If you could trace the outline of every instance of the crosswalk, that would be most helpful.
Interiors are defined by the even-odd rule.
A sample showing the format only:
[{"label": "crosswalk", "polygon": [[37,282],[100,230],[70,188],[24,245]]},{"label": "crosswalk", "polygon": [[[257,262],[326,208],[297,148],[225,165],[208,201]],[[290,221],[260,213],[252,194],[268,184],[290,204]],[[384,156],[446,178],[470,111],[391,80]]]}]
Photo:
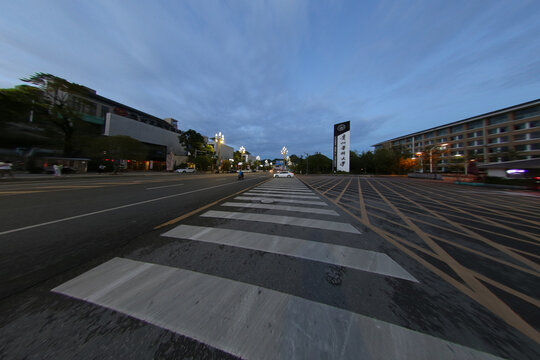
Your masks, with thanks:
[{"label": "crosswalk", "polygon": [[[123,258],[113,258],[105,263],[53,289],[53,292],[108,308],[193,339],[244,359],[432,359],[435,355],[439,359],[496,359],[492,355],[381,320],[273,289],[236,280],[166,265]],[[274,179],[199,215],[197,225],[183,223],[161,234],[165,238],[192,241],[289,257],[357,270],[402,281],[418,284],[418,280],[390,257],[380,252],[323,241],[289,235],[306,229],[338,237],[362,237],[363,233],[298,180],[294,179]]]}]

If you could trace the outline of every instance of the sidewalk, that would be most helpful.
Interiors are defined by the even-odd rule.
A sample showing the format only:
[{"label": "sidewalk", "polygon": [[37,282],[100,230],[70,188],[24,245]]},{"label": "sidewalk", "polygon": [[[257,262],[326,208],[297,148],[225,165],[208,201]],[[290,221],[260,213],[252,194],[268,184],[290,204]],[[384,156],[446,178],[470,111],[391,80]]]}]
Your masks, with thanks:
[{"label": "sidewalk", "polygon": [[[80,174],[67,174],[59,176],[54,176],[54,174],[33,174],[25,172],[19,172],[13,171],[13,177],[0,178],[0,183],[4,183],[16,181],[52,180],[78,179],[79,178],[89,179],[104,178],[131,177],[150,176],[186,176],[186,174],[178,174],[178,173],[162,171],[163,172],[151,171],[136,171],[120,172],[114,175],[112,172],[108,172],[100,174],[95,172],[92,172]],[[198,175],[196,174],[190,174],[187,176]]]}]

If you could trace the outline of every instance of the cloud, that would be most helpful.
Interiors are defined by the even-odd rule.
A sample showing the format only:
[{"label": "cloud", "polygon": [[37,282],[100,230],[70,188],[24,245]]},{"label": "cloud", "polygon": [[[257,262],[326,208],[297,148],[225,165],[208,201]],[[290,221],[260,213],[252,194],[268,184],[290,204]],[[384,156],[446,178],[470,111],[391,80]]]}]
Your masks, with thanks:
[{"label": "cloud", "polygon": [[457,119],[464,113],[473,116],[477,108],[496,109],[500,98],[521,99],[538,87],[540,41],[537,35],[540,28],[535,20],[540,7],[534,3],[515,1],[510,8],[505,1],[487,3],[438,1],[316,2],[304,0],[244,1],[118,2],[103,1],[59,1],[52,4],[39,1],[2,2],[0,9],[6,20],[0,24],[0,84],[15,85],[17,79],[38,71],[49,72],[95,89],[101,95],[160,117],[173,117],[179,120],[182,129],[192,128],[210,137],[219,130],[225,133],[227,143],[265,157],[277,157],[282,146],[287,146],[292,154],[320,152],[331,155],[333,123],[351,120],[353,149],[364,150],[385,139]]}]

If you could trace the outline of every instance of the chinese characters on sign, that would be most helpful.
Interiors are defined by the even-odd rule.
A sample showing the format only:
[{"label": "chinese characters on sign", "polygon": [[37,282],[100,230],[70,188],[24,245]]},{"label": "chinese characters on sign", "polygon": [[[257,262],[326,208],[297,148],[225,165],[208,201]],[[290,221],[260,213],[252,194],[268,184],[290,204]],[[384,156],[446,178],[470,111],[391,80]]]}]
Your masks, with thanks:
[{"label": "chinese characters on sign", "polygon": [[333,162],[334,170],[338,171],[349,172],[350,170],[350,121],[340,123],[334,125],[334,141]]}]

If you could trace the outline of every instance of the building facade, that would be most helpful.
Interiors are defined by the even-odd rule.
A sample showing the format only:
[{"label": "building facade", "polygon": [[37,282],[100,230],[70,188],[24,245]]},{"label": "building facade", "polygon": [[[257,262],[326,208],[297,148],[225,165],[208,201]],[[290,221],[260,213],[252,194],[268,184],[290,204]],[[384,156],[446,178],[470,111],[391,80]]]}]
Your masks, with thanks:
[{"label": "building facade", "polygon": [[178,121],[172,118],[161,119],[136,109],[99,95],[91,88],[84,101],[80,101],[77,97],[73,97],[71,106],[82,114],[82,120],[94,124],[100,128],[99,134],[107,136],[122,135],[131,137],[150,146],[152,150],[147,160],[140,162],[130,161],[125,164],[134,169],[142,170],[161,169],[171,170],[178,165],[187,162],[187,152],[180,144],[178,138],[181,132],[178,128]]},{"label": "building facade", "polygon": [[444,148],[439,157],[434,170],[445,171],[454,158],[460,157],[466,160],[474,160],[484,164],[500,162],[510,160],[540,158],[540,99],[532,101],[428,129],[420,131],[378,143],[374,145],[375,150],[385,147],[400,147],[409,151],[411,155],[429,152],[432,149]]}]

